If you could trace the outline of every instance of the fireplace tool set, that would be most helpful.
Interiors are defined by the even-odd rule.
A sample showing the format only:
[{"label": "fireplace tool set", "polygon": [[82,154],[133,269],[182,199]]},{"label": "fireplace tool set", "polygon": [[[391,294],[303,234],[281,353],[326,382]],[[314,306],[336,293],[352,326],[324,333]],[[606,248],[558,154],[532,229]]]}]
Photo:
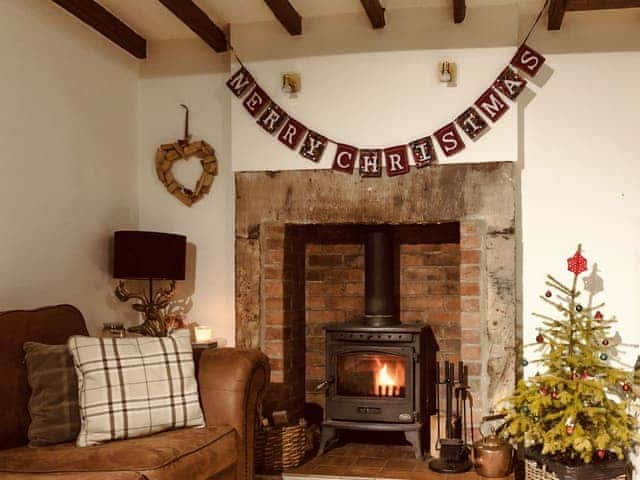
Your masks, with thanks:
[{"label": "fireplace tool set", "polygon": [[[430,461],[429,468],[434,471],[441,473],[461,473],[470,470],[472,465],[470,458],[471,446],[473,442],[473,432],[472,399],[468,382],[468,369],[461,360],[457,366],[457,382],[455,374],[455,366],[453,362],[444,361],[444,379],[441,381],[440,367],[439,362],[436,362],[437,379],[436,384],[437,422],[438,439],[435,447],[440,451],[440,457]],[[445,393],[445,431],[443,436],[440,428],[441,420],[440,389],[444,385]],[[467,440],[468,430],[467,417],[471,428],[471,443]],[[454,409],[454,397],[455,399],[455,412]]]}]

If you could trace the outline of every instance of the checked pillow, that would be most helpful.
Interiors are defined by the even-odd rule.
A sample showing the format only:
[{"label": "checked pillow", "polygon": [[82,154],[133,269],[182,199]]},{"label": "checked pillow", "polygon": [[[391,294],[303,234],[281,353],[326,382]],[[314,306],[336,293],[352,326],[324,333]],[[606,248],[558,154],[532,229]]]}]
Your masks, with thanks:
[{"label": "checked pillow", "polygon": [[98,444],[106,441],[143,436],[166,430],[187,427],[201,427],[205,425],[200,405],[189,330],[180,330],[172,337],[99,338],[73,335],[67,342],[72,355],[78,379],[78,384],[81,427],[76,444],[81,447]]}]

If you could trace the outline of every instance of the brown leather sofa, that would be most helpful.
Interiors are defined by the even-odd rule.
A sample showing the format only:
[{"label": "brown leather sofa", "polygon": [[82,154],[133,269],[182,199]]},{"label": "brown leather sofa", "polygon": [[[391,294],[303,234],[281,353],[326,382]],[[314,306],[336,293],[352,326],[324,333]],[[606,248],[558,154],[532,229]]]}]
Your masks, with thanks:
[{"label": "brown leather sofa", "polygon": [[36,341],[48,344],[63,344],[71,334],[88,334],[82,314],[72,305],[60,305],[35,310],[0,313],[0,476],[0,480],[54,479],[65,480],[165,480],[187,479],[246,480],[254,477],[253,446],[258,407],[269,379],[269,366],[267,358],[259,351],[225,348],[204,351],[197,362],[200,396],[207,426],[199,429],[185,429],[166,432],[147,437],[110,442],[98,446],[79,448],[72,444],[33,448],[27,447],[27,431],[30,420],[27,405],[30,393],[24,363],[23,345],[25,341]]}]

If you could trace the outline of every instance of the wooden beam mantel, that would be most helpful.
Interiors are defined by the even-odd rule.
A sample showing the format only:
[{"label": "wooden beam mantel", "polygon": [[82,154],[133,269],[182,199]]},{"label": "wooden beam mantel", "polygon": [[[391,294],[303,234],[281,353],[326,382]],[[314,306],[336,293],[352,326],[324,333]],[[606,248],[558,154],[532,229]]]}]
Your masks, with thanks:
[{"label": "wooden beam mantel", "polygon": [[570,11],[582,11],[612,9],[635,8],[640,8],[640,0],[551,0],[549,7],[548,30],[560,30],[565,12]]},{"label": "wooden beam mantel", "polygon": [[386,24],[385,17],[385,8],[382,7],[379,0],[361,0],[362,5],[365,10],[373,28],[376,29],[384,28]]},{"label": "wooden beam mantel", "polygon": [[266,5],[267,4],[283,27],[287,30],[289,34],[293,36],[302,34],[301,16],[300,15],[291,4],[289,0],[265,0]]},{"label": "wooden beam mantel", "polygon": [[228,42],[225,34],[209,17],[206,13],[202,10],[191,0],[158,0],[206,43],[217,52],[225,52],[228,48]]},{"label": "wooden beam mantel", "polygon": [[137,58],[142,59],[146,58],[146,40],[110,12],[93,0],[51,0],[55,3],[94,29],[119,46]]},{"label": "wooden beam mantel", "polygon": [[453,11],[454,23],[459,24],[463,22],[466,16],[466,0],[453,0]]}]

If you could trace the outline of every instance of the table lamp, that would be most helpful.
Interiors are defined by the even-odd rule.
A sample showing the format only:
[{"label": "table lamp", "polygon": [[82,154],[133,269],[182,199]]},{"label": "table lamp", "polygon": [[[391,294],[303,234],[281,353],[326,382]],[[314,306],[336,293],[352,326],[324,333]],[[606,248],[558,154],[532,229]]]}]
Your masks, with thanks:
[{"label": "table lamp", "polygon": [[[123,302],[134,299],[139,302],[132,305],[133,309],[144,314],[144,322],[140,325],[127,329],[131,332],[149,336],[167,336],[167,330],[161,310],[166,307],[175,293],[176,280],[185,280],[186,236],[166,233],[139,231],[118,231],[114,233],[113,276],[120,280],[115,290],[116,297]],[[148,280],[148,292],[131,293],[127,289],[123,279],[143,279]],[[171,280],[170,285],[155,292],[153,286],[153,280]]]}]

